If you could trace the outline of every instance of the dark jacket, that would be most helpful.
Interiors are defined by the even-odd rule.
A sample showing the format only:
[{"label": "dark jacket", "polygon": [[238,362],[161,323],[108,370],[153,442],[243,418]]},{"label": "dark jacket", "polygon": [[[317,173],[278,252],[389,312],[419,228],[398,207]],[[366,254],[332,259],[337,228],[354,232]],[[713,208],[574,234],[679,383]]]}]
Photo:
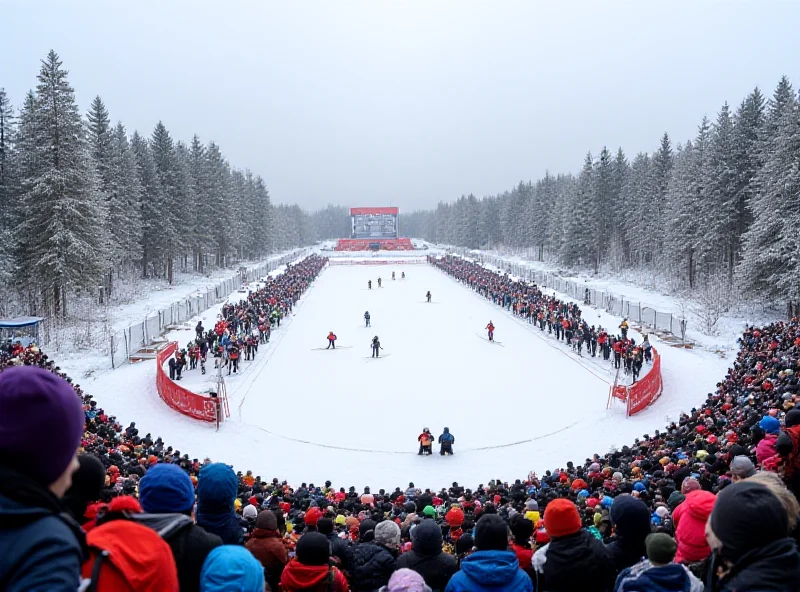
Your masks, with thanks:
[{"label": "dark jacket", "polygon": [[286,548],[282,542],[280,533],[275,530],[269,530],[261,528],[255,528],[252,533],[251,537],[248,541],[245,546],[259,561],[266,570],[267,574],[267,580],[273,590],[277,590],[277,586],[280,581],[283,569],[289,560],[288,554]]},{"label": "dark jacket", "polygon": [[196,522],[207,532],[218,535],[225,544],[243,545],[244,530],[241,519],[237,515],[232,504],[238,490],[238,481],[236,476],[230,468],[220,463],[213,463],[202,468],[198,485],[198,499],[196,517]]},{"label": "dark jacket", "polygon": [[638,564],[646,555],[644,540],[651,531],[650,524],[650,513],[643,501],[629,495],[623,495],[614,499],[610,514],[616,532],[606,547],[613,562],[617,575],[622,569]]},{"label": "dark jacket", "polygon": [[388,584],[389,578],[396,568],[396,560],[393,554],[386,548],[374,542],[364,542],[355,546],[352,551],[350,563],[348,570],[352,592],[370,592],[376,590]]},{"label": "dark jacket", "polygon": [[604,545],[588,531],[582,529],[576,533],[563,537],[553,538],[542,552],[545,558],[544,564],[540,565],[538,556],[534,558],[537,580],[537,591],[568,592],[574,590],[585,592],[609,592],[613,589],[616,572]]},{"label": "dark jacket", "polygon": [[16,592],[76,590],[79,584],[81,565],[86,552],[85,537],[78,523],[67,514],[60,501],[46,488],[27,477],[5,467],[0,467],[0,590],[7,592]]},{"label": "dark jacket", "polygon": [[693,577],[686,566],[674,563],[658,567],[651,565],[647,560],[625,569],[618,576],[614,592],[703,592],[704,588],[703,583],[698,579]]},{"label": "dark jacket", "polygon": [[741,592],[755,590],[762,592],[795,591],[800,590],[800,554],[793,539],[786,537],[746,553],[732,568],[728,574],[714,585],[710,583],[714,565],[710,567],[706,590],[710,592]]},{"label": "dark jacket", "polygon": [[420,574],[433,592],[442,592],[458,568],[456,559],[442,551],[443,539],[441,529],[433,520],[425,520],[412,531],[413,545],[412,550],[401,555],[397,561],[397,569],[408,568]]},{"label": "dark jacket", "polygon": [[461,564],[461,569],[450,579],[445,592],[532,592],[533,588],[531,580],[525,572],[520,569],[516,556],[512,551],[477,551],[465,558]]},{"label": "dark jacket", "polygon": [[135,514],[131,516],[134,520],[147,526],[158,532],[171,548],[176,564],[181,592],[194,592],[200,588],[200,576],[204,561],[209,553],[215,548],[224,544],[219,536],[207,532],[201,527],[196,525],[189,515],[175,513],[173,514]]},{"label": "dark jacket", "polygon": [[340,537],[335,532],[326,535],[331,545],[331,556],[338,558],[340,562],[340,566],[344,569],[350,564],[350,559],[352,551],[352,548],[348,542]]}]

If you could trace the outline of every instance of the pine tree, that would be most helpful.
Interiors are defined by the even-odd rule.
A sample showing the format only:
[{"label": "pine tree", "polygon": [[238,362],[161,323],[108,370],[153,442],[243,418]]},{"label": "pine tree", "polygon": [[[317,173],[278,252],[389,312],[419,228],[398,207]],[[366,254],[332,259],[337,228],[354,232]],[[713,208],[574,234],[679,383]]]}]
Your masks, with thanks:
[{"label": "pine tree", "polygon": [[131,142],[131,147],[135,156],[138,181],[142,191],[140,203],[141,207],[142,235],[142,271],[145,278],[151,275],[159,275],[164,272],[165,267],[163,263],[170,254],[169,237],[174,235],[174,228],[171,223],[172,218],[166,205],[161,185],[158,178],[150,147],[146,139],[134,132]]},{"label": "pine tree", "polygon": [[185,246],[181,242],[182,234],[180,230],[181,198],[182,191],[178,168],[176,160],[174,143],[163,122],[159,121],[154,130],[149,144],[157,180],[159,185],[162,202],[159,207],[160,215],[168,219],[168,223],[163,225],[163,233],[164,254],[166,265],[166,277],[171,285],[174,280],[174,261],[180,254]]},{"label": "pine tree", "polygon": [[564,214],[567,219],[563,222],[565,235],[561,253],[562,262],[569,265],[578,264],[586,264],[594,260],[595,252],[593,248],[593,242],[595,238],[587,229],[592,214],[591,207],[594,202],[594,184],[593,157],[589,152],[585,159],[583,168],[576,184],[576,189],[572,195],[568,209]]},{"label": "pine tree", "polygon": [[35,127],[31,141],[25,143],[22,150],[33,150],[32,158],[36,161],[36,175],[21,178],[22,196],[26,217],[19,231],[27,237],[20,260],[25,278],[37,285],[55,317],[66,317],[66,293],[72,289],[87,289],[94,286],[107,266],[105,247],[107,240],[104,228],[105,209],[97,191],[94,167],[85,138],[85,129],[67,75],[57,54],[51,50],[40,69],[33,115]]},{"label": "pine tree", "polygon": [[614,205],[619,196],[615,193],[613,161],[611,154],[604,146],[593,169],[593,190],[594,194],[593,209],[587,227],[591,231],[594,247],[594,258],[593,265],[596,273],[603,261],[607,258],[608,254],[611,236],[611,229],[613,225]]},{"label": "pine tree", "polygon": [[0,315],[5,314],[5,302],[9,299],[9,295],[4,288],[9,285],[13,276],[14,262],[15,238],[13,231],[17,217],[16,212],[16,176],[14,170],[14,148],[16,124],[14,110],[4,89],[0,87]]},{"label": "pine tree", "polygon": [[108,187],[108,226],[112,231],[113,240],[111,241],[112,255],[117,271],[122,271],[122,268],[131,266],[142,259],[142,237],[143,233],[142,214],[142,206],[143,190],[137,168],[137,159],[129,143],[124,126],[119,122],[111,132],[109,168],[110,185]]}]

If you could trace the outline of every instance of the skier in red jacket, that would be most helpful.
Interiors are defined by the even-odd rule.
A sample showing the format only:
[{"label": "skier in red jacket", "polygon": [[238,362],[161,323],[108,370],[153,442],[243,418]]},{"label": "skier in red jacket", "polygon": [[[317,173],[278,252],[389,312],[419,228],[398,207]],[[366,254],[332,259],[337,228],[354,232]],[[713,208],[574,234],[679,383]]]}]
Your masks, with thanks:
[{"label": "skier in red jacket", "polygon": [[492,322],[493,321],[491,321],[487,324],[486,329],[488,332],[488,337],[489,341],[494,341],[493,338],[494,330],[495,328]]},{"label": "skier in red jacket", "polygon": [[328,349],[332,348],[335,349],[335,342],[337,338],[337,336],[331,331],[329,333],[327,337],[328,341],[328,346],[324,349]]}]

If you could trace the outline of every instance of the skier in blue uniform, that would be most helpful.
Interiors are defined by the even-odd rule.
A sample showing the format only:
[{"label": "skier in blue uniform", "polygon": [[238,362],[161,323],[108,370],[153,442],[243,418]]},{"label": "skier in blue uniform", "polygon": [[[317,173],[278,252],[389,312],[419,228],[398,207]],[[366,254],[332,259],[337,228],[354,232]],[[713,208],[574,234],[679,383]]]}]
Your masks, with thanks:
[{"label": "skier in blue uniform", "polygon": [[365,324],[366,327],[370,327],[370,319],[371,317],[369,312],[367,310],[364,314]]},{"label": "skier in blue uniform", "polygon": [[454,454],[452,448],[452,446],[455,440],[454,436],[449,432],[449,428],[445,427],[444,432],[438,439],[440,446],[440,454],[443,455],[447,454],[452,455]]}]

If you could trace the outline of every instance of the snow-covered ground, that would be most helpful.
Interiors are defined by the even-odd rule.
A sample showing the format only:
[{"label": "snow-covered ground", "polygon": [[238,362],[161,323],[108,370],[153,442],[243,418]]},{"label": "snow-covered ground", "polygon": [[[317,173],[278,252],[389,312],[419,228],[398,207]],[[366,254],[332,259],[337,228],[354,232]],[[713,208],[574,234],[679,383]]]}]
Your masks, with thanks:
[{"label": "snow-covered ground", "polygon": [[[243,362],[241,374],[226,379],[232,417],[219,430],[173,412],[159,399],[155,386],[155,362],[143,362],[100,375],[82,386],[123,423],[136,421],[141,434],[149,432],[192,457],[210,457],[269,478],[274,476],[294,482],[331,480],[338,486],[396,487],[413,480],[417,486],[438,488],[454,481],[475,485],[493,478],[522,479],[531,469],[540,472],[633,442],[634,438],[663,427],[681,412],[701,403],[725,373],[728,362],[709,352],[681,350],[655,344],[663,358],[664,394],[652,407],[632,418],[625,418],[621,403],[606,411],[611,372],[605,363],[577,357],[571,350],[427,265],[410,265],[393,271],[406,271],[407,279],[390,281],[392,267],[330,267],[322,273],[265,347],[261,345],[255,362]],[[438,435],[446,425],[456,435],[455,457],[418,457],[416,437],[424,426]],[[205,378],[197,370],[186,373],[182,385],[206,391],[213,382],[212,362]],[[587,311],[599,324],[615,328],[620,321],[603,312]],[[370,359],[369,341],[378,334],[384,348],[382,359]],[[483,329],[492,319],[499,344],[486,342]],[[330,329],[339,336],[336,352],[323,350]],[[219,306],[202,314],[206,326],[213,325]],[[194,335],[189,329],[168,336],[183,343]],[[373,328],[364,328],[363,314],[370,310]],[[427,290],[432,291],[433,303],[423,302]],[[381,275],[385,287],[378,289],[374,281]],[[373,290],[367,290],[367,279],[373,279]]]}]

